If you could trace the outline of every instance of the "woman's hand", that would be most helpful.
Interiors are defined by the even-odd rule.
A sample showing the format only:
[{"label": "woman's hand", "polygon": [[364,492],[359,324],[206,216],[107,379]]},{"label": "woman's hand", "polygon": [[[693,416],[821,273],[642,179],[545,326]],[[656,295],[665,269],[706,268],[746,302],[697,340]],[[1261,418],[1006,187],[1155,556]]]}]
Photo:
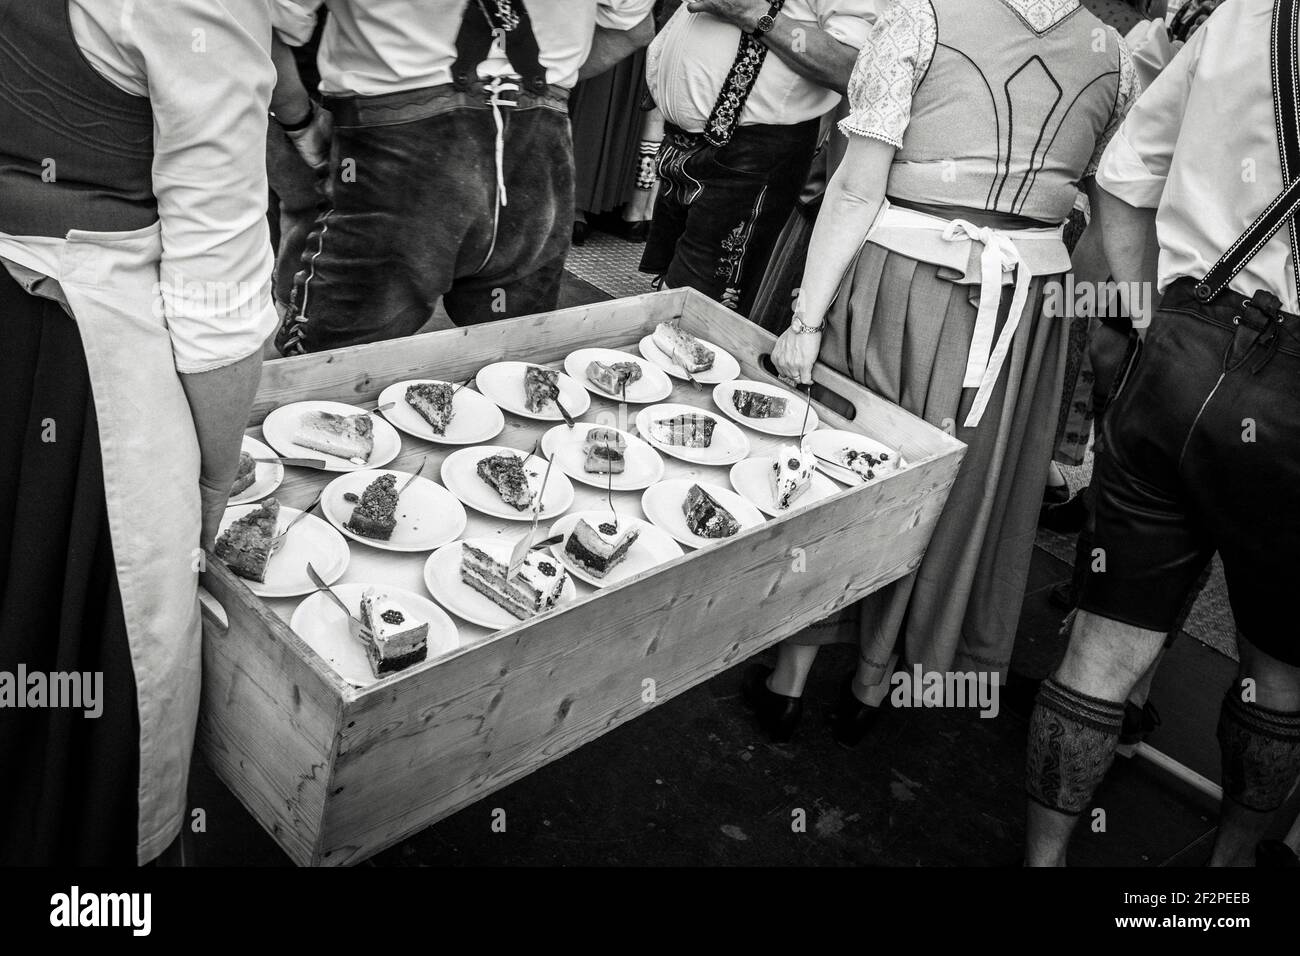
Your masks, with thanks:
[{"label": "woman's hand", "polygon": [[820,331],[813,333],[798,333],[791,326],[778,339],[772,354],[772,361],[782,378],[792,384],[812,384],[812,367],[818,359],[823,335]]}]

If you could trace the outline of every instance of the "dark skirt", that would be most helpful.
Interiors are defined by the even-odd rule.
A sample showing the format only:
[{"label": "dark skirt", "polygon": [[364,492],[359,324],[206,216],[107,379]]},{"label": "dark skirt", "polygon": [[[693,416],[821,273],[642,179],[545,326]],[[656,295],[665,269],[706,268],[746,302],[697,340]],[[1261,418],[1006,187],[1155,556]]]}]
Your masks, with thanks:
[{"label": "dark skirt", "polygon": [[596,214],[616,209],[629,201],[635,185],[639,139],[644,116],[640,108],[644,93],[645,51],[639,50],[606,72],[576,84],[570,96],[569,106],[572,125],[575,172],[575,210]]},{"label": "dark skirt", "polygon": [[102,673],[101,714],[95,719],[74,708],[0,708],[0,865],[136,865],[139,731],[134,678],[109,534],[97,425],[85,356],[76,322],[55,302],[29,295],[0,264],[0,376],[7,398],[0,408],[0,556],[0,672],[17,677],[21,665],[27,673]]}]

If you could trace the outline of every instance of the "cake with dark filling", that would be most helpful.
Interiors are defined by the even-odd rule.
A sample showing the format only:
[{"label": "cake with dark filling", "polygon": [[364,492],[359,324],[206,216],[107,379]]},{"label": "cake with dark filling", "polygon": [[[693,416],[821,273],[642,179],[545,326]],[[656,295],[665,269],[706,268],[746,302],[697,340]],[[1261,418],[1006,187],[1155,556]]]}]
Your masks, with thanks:
[{"label": "cake with dark filling", "polygon": [[484,481],[495,489],[503,501],[520,511],[529,510],[533,505],[536,493],[525,469],[523,461],[518,455],[507,453],[498,453],[482,459],[477,466],[477,473]]},{"label": "cake with dark filling", "polygon": [[617,396],[622,394],[624,388],[631,385],[643,377],[643,371],[639,363],[628,361],[615,362],[608,364],[593,360],[586,369],[587,378],[604,392]]},{"label": "cake with dark filling", "polygon": [[745,417],[764,419],[781,418],[787,413],[788,398],[744,389],[735,389],[732,393],[732,403],[738,412]]},{"label": "cake with dark filling", "polygon": [[272,542],[275,537],[280,506],[274,497],[265,500],[257,508],[235,521],[223,531],[216,541],[214,553],[237,575],[263,584],[271,555]]},{"label": "cake with dark filling", "polygon": [[714,351],[689,334],[683,331],[678,322],[659,323],[653,335],[654,344],[676,364],[689,373],[698,373],[712,368],[715,360]]},{"label": "cake with dark filling", "polygon": [[695,535],[707,538],[723,538],[735,535],[740,529],[738,521],[711,495],[697,484],[693,484],[688,491],[682,506],[687,527]]},{"label": "cake with dark filling", "polygon": [[366,629],[361,636],[372,671],[376,677],[402,670],[426,659],[429,624],[419,619],[385,592],[372,587],[363,592],[360,608],[360,618]]},{"label": "cake with dark filling", "polygon": [[405,394],[405,401],[424,418],[436,435],[444,435],[453,415],[453,386],[443,383],[429,383],[425,382],[409,385]]},{"label": "cake with dark filling", "polygon": [[540,413],[548,403],[552,404],[559,398],[558,371],[531,365],[526,367],[524,375],[525,406],[529,412]]},{"label": "cake with dark filling", "polygon": [[228,496],[233,497],[239,495],[253,484],[256,479],[256,463],[250,454],[241,450],[239,457],[236,476]]},{"label": "cake with dark filling", "polygon": [[398,501],[395,475],[386,472],[369,483],[362,493],[345,527],[358,535],[379,540],[389,541],[396,524],[395,511]]},{"label": "cake with dark filling", "polygon": [[639,537],[640,529],[628,523],[616,524],[612,519],[593,526],[583,519],[579,519],[565,541],[564,553],[577,566],[597,578],[603,578],[617,565],[624,560],[629,550]]},{"label": "cake with dark filling", "polygon": [[592,428],[586,435],[584,441],[584,470],[589,473],[604,474],[620,474],[625,472],[627,443],[623,435],[614,429],[602,428]]},{"label": "cake with dark filling", "polygon": [[293,440],[297,445],[349,460],[368,460],[373,450],[373,424],[370,414],[343,415],[323,410],[313,410],[303,414]]},{"label": "cake with dark filling", "polygon": [[461,580],[467,585],[482,594],[519,619],[525,619],[554,607],[562,594],[568,572],[552,557],[536,551],[529,551],[523,564],[515,576],[508,576],[508,565],[468,542],[462,542]]},{"label": "cake with dark filling", "polygon": [[713,433],[717,423],[715,419],[702,413],[686,413],[670,418],[652,422],[650,426],[651,436],[662,443],[680,447],[699,448],[707,448],[711,445]]}]

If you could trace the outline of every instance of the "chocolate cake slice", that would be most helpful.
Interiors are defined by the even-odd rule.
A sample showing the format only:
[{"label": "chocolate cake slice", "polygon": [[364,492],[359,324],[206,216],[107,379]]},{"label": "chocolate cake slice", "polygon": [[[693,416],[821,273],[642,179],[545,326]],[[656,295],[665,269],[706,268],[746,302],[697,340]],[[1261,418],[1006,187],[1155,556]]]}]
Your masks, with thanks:
[{"label": "chocolate cake slice", "polygon": [[395,511],[398,501],[395,476],[387,473],[378,477],[365,488],[345,527],[358,535],[384,541],[389,540],[396,525]]},{"label": "chocolate cake slice", "polygon": [[264,500],[259,507],[232,523],[217,539],[214,550],[216,556],[226,564],[234,574],[263,584],[270,557],[272,541],[275,536],[280,506],[274,497]]},{"label": "chocolate cake slice", "polygon": [[477,474],[496,490],[502,501],[521,511],[529,510],[533,505],[536,494],[524,468],[523,459],[518,455],[507,453],[499,453],[482,459],[477,466]]},{"label": "chocolate cake slice", "polygon": [[230,491],[229,496],[234,497],[243,492],[256,481],[256,463],[248,453],[240,451],[236,477]]},{"label": "chocolate cake slice", "polygon": [[766,419],[779,418],[787,414],[788,398],[744,389],[735,389],[732,394],[732,402],[737,411],[744,417]]},{"label": "chocolate cake slice", "polygon": [[626,523],[617,525],[611,521],[601,523],[594,527],[583,519],[579,519],[565,542],[564,552],[575,565],[598,578],[603,578],[626,557],[629,550],[639,537],[640,529]]},{"label": "chocolate cake slice", "polygon": [[429,624],[417,618],[389,595],[372,587],[363,592],[360,608],[360,617],[369,634],[363,633],[362,638],[372,671],[376,677],[402,670],[426,659]]},{"label": "chocolate cake slice", "polygon": [[714,498],[696,483],[688,491],[682,506],[687,527],[692,533],[704,538],[723,538],[735,535],[740,529],[738,521]]},{"label": "chocolate cake slice", "polygon": [[443,383],[417,383],[408,386],[405,395],[405,401],[426,420],[435,434],[443,436],[453,416],[453,386]]},{"label": "chocolate cake slice", "polygon": [[559,396],[558,379],[558,371],[531,365],[526,368],[524,374],[525,406],[529,412],[540,413],[548,403],[554,403]]}]

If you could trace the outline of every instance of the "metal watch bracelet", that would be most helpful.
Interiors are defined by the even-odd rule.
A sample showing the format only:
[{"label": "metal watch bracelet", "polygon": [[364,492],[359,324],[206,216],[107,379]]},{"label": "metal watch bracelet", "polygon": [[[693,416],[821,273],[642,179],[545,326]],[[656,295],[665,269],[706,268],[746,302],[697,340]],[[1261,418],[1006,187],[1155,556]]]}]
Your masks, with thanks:
[{"label": "metal watch bracelet", "polygon": [[796,313],[792,315],[791,328],[796,334],[812,334],[824,332],[824,321],[821,325],[815,326],[811,326],[804,323],[800,315]]}]

